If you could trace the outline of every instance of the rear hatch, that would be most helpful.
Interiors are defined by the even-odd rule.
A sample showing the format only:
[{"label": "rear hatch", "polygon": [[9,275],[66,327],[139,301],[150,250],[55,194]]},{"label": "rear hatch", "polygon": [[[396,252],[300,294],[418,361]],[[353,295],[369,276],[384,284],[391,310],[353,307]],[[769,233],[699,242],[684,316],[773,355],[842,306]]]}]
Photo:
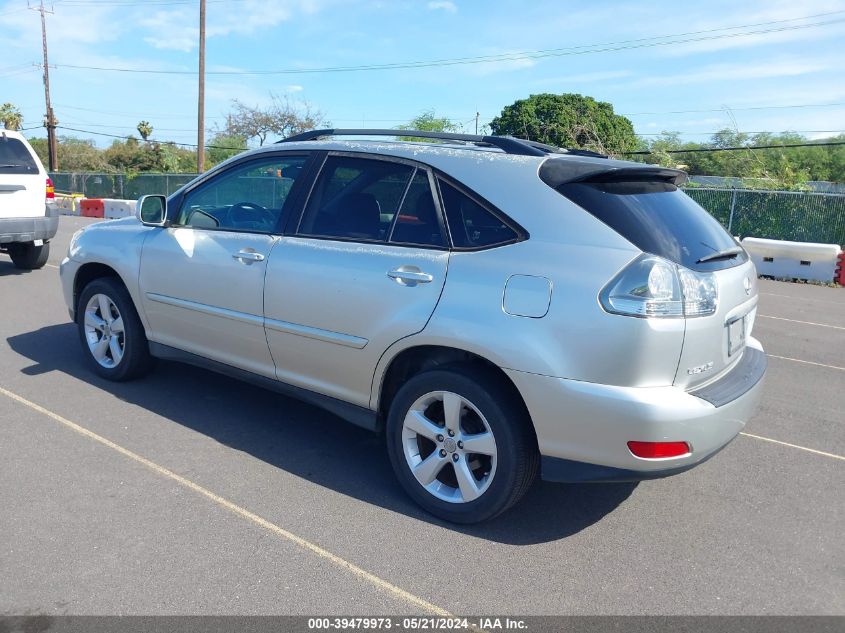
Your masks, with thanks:
[{"label": "rear hatch", "polygon": [[37,157],[25,142],[10,135],[0,132],[0,218],[40,217],[45,215],[46,174]]},{"label": "rear hatch", "polygon": [[756,271],[747,254],[733,237],[709,214],[677,186],[686,178],[684,172],[647,166],[607,161],[608,167],[576,176],[576,180],[554,183],[549,181],[552,170],[540,174],[544,181],[620,234],[644,252],[661,257],[689,270],[713,275],[718,291],[718,301],[715,312],[706,316],[686,316],[684,342],[674,385],[693,390],[717,378],[738,361],[753,327],[757,300]]}]

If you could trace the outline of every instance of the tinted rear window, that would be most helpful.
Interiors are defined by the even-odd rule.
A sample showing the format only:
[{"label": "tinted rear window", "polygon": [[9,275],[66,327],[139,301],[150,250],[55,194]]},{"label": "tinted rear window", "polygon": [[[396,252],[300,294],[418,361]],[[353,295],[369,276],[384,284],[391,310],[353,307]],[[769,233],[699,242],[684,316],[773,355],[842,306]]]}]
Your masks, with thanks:
[{"label": "tinted rear window", "polygon": [[20,140],[7,137],[0,135],[0,173],[11,174],[19,173],[24,174],[33,174],[38,172],[38,168],[30,153],[24,144]]},{"label": "tinted rear window", "polygon": [[746,261],[747,257],[744,252],[733,258],[697,263],[702,257],[727,249],[736,248],[737,243],[717,220],[673,184],[664,182],[635,181],[631,182],[579,182],[560,185],[557,190],[616,231],[643,251],[663,257],[693,270],[706,271],[725,269]]},{"label": "tinted rear window", "polygon": [[451,232],[452,241],[455,248],[477,248],[490,247],[514,242],[519,238],[519,234],[501,219],[478,202],[445,181],[440,180],[439,184],[447,218]]}]

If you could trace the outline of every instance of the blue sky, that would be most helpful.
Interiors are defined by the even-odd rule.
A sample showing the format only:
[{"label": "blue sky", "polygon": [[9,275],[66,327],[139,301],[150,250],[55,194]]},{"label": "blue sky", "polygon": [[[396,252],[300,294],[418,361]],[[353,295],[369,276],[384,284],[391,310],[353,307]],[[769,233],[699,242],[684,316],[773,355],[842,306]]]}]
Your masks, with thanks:
[{"label": "blue sky", "polygon": [[[649,135],[672,129],[695,141],[726,125],[750,132],[796,130],[817,138],[845,128],[845,0],[670,2],[654,0],[629,1],[503,0],[208,0],[206,118],[209,129],[221,123],[233,97],[251,105],[266,105],[272,93],[308,102],[336,127],[394,127],[428,109],[473,129],[477,111],[483,125],[514,100],[543,92],[578,92],[609,102],[633,120],[637,134]],[[195,143],[198,0],[56,0],[47,19],[53,106],[61,125],[108,134],[129,135],[142,118],[151,121],[156,139]],[[10,101],[22,109],[26,127],[39,125],[45,109],[40,70],[32,65],[41,60],[40,20],[24,0],[0,0],[0,103]],[[504,55],[504,61],[353,72],[310,72],[316,69]],[[166,71],[186,74],[155,74],[74,68],[70,66]],[[62,131],[107,145],[110,138]],[[301,71],[255,76],[238,72],[279,70]],[[546,56],[522,53],[564,48]]]}]

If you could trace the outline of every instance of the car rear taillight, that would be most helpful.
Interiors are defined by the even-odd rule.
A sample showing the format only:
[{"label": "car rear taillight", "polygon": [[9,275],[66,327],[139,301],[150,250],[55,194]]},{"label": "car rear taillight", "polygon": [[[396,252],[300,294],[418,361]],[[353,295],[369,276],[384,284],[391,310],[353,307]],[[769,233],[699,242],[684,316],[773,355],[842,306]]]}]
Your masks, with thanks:
[{"label": "car rear taillight", "polygon": [[46,191],[45,196],[46,200],[55,200],[55,189],[52,180],[48,177],[46,180]]},{"label": "car rear taillight", "polygon": [[601,304],[608,313],[647,318],[669,318],[709,316],[715,313],[718,305],[718,289],[715,277],[712,273],[695,272],[656,255],[643,254],[628,265],[600,292],[599,299]]},{"label": "car rear taillight", "polygon": [[688,443],[684,442],[655,442],[629,441],[627,445],[629,449],[634,456],[646,459],[656,459],[676,457],[688,454],[692,452]]}]

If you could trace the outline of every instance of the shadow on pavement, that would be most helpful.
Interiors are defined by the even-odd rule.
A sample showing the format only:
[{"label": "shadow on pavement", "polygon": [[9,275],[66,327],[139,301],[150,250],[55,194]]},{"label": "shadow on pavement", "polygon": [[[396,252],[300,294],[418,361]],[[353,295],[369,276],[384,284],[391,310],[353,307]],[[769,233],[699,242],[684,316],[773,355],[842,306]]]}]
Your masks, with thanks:
[{"label": "shadow on pavement", "polygon": [[483,525],[459,526],[439,521],[418,508],[402,491],[393,475],[382,437],[365,431],[311,405],[201,369],[176,363],[160,362],[150,375],[135,382],[113,383],[100,378],[85,367],[75,326],[69,322],[8,338],[11,349],[34,362],[22,372],[32,376],[59,370],[116,396],[295,475],[354,498],[455,531],[498,542],[516,545],[543,543],[570,536],[599,521],[626,500],[636,487],[636,483],[561,485],[538,482],[516,508]]},{"label": "shadow on pavement", "polygon": [[0,254],[0,277],[22,275],[29,274],[33,272],[32,270],[18,269],[4,254]]}]

